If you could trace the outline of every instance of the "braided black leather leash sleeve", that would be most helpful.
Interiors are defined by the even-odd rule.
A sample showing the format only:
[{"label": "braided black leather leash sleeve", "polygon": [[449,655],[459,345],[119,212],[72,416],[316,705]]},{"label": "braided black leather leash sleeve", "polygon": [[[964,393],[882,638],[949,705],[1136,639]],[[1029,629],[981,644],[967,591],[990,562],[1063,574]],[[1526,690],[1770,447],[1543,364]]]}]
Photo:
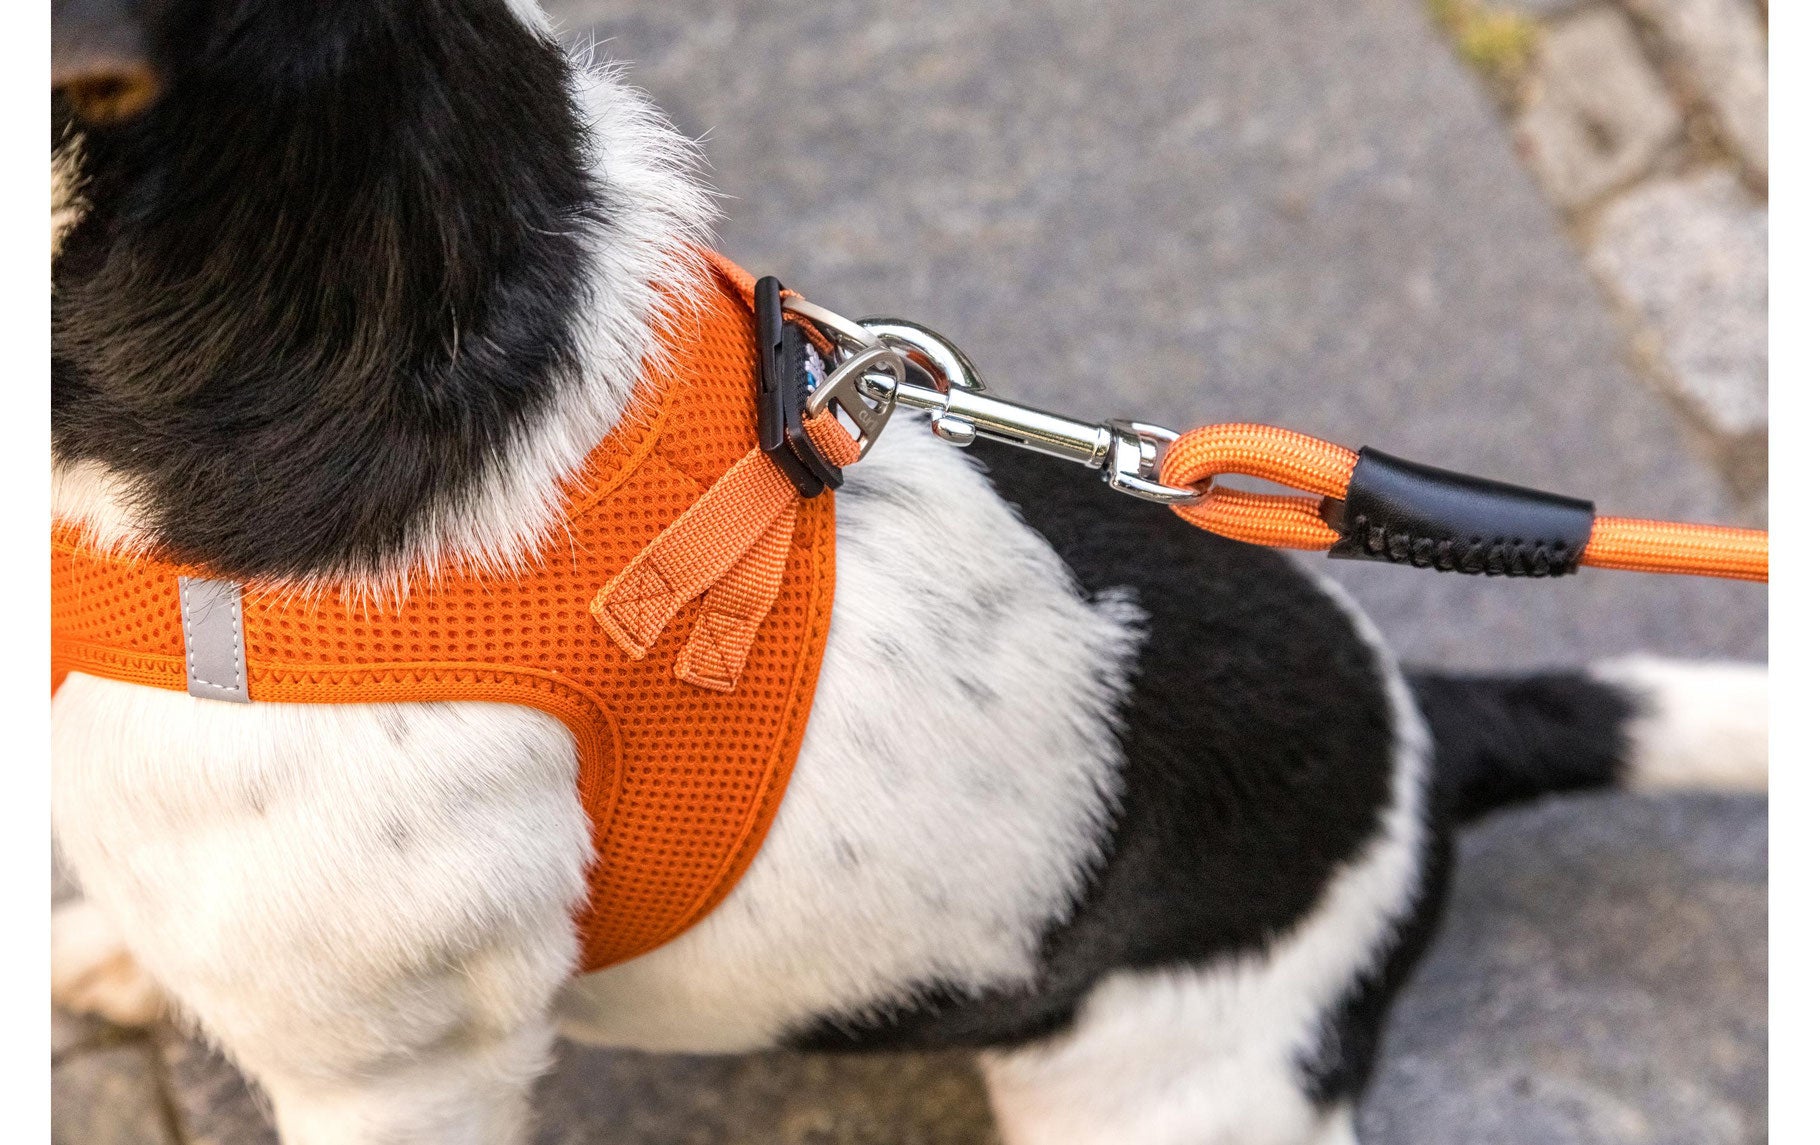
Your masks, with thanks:
[{"label": "braided black leather leash sleeve", "polygon": [[1595,512],[1591,502],[1445,470],[1401,459],[1367,447],[1362,448],[1343,502],[1328,501],[1325,515],[1342,539],[1328,552],[1335,558],[1372,560],[1488,576],[1557,577],[1576,572],[1591,536]]}]

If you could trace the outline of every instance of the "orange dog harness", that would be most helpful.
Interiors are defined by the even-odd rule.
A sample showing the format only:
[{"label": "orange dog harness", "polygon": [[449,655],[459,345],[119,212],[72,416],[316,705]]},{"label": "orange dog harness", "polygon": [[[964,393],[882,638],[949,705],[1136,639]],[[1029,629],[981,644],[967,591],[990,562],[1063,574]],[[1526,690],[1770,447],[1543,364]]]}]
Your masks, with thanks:
[{"label": "orange dog harness", "polygon": [[[153,559],[108,557],[68,530],[53,529],[53,680],[70,671],[227,699],[297,703],[490,701],[534,707],[562,719],[577,741],[580,798],[592,821],[597,859],[579,925],[584,970],[624,961],[672,939],[720,903],[750,863],[780,802],[806,726],[833,603],[833,499],[814,496],[873,442],[896,404],[929,411],[937,436],[964,446],[978,435],[1100,468],[1112,488],[1167,505],[1196,526],[1240,540],[1485,575],[1560,576],[1583,565],[1768,580],[1768,541],[1763,531],[1596,517],[1589,503],[1454,474],[1260,425],[1209,426],[1181,435],[1139,422],[1079,422],[988,395],[964,354],[928,328],[887,318],[856,324],[798,299],[781,302],[770,279],[761,322],[751,276],[711,254],[716,288],[670,343],[666,375],[593,453],[570,491],[564,523],[522,574],[426,579],[391,611],[298,598],[278,586],[239,586]],[[775,335],[781,305],[791,310],[805,340],[841,360],[805,407],[780,412],[784,394]],[[1290,496],[1221,489],[1213,478],[1243,472],[1314,495]],[[925,387],[905,373],[907,363],[938,385]]]},{"label": "orange dog harness", "polygon": [[[221,698],[288,703],[498,702],[535,708],[563,720],[577,743],[580,799],[591,820],[597,860],[589,874],[589,900],[578,921],[584,971],[611,965],[657,947],[699,920],[724,898],[753,859],[784,792],[806,725],[828,629],[834,578],[833,497],[805,500],[755,444],[757,357],[751,276],[710,255],[715,280],[702,305],[668,340],[668,368],[588,460],[569,492],[563,522],[520,574],[450,576],[413,585],[403,605],[389,607],[298,595],[279,586],[234,586],[156,559],[108,557],[68,529],[53,528],[52,554],[53,681],[70,671]],[[827,416],[808,428],[824,456],[846,465],[858,450]],[[198,631],[226,626],[230,642],[220,664],[198,662]]]}]

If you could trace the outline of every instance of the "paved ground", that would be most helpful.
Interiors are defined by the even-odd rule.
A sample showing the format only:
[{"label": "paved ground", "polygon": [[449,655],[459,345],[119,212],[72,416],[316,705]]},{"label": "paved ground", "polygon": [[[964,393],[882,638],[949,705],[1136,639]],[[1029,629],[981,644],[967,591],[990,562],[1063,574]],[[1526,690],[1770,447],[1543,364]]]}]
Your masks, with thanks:
[{"label": "paved ground", "polygon": [[[931,323],[967,346],[996,388],[1085,415],[1132,414],[1175,424],[1252,418],[1593,497],[1610,512],[1744,520],[1762,512],[1737,421],[1720,432],[1632,351],[1638,326],[1583,261],[1587,215],[1642,180],[1700,175],[1655,157],[1583,207],[1556,207],[1521,162],[1504,119],[1514,88],[1483,85],[1414,0],[1060,3],[1001,0],[574,0],[554,6],[572,31],[592,31],[706,148],[726,204],[725,249],[847,313],[895,312]],[[1764,805],[1760,799],[1560,800],[1489,824],[1470,836],[1449,931],[1395,1017],[1384,1076],[1364,1121],[1368,1142],[1751,1142],[1765,1139]],[[989,1142],[982,1097],[965,1063],[953,1059],[653,1058],[574,1051],[543,1090],[548,1142]],[[1381,567],[1322,565],[1357,594],[1408,659],[1487,668],[1569,662],[1635,649],[1761,658],[1766,644],[1761,588],[1590,572],[1559,584],[1483,582]],[[175,1034],[141,1042],[65,1026],[56,1087],[60,1141],[267,1141],[257,1108],[227,1068]]]},{"label": "paved ground", "polygon": [[1381,1075],[1362,1121],[1366,1145],[1738,1145],[1766,1141],[1767,832],[1762,799],[1601,797],[1559,800],[1490,821],[1464,838],[1454,900],[1443,938],[1405,993],[1389,1031]]}]

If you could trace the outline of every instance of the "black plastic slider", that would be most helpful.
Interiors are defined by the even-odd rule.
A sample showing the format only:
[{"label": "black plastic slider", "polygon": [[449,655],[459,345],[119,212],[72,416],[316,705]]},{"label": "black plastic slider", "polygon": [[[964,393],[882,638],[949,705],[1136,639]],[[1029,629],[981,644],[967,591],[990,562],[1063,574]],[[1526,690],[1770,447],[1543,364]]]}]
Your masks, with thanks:
[{"label": "black plastic slider", "polygon": [[827,488],[840,486],[843,477],[838,469],[828,464],[815,450],[804,428],[803,415],[806,397],[807,340],[799,329],[783,320],[781,282],[768,275],[755,283],[754,307],[759,355],[758,403],[758,433],[760,446],[805,498],[813,498]]},{"label": "black plastic slider", "polygon": [[1593,503],[1405,461],[1368,447],[1362,448],[1343,503],[1327,502],[1328,521],[1342,537],[1328,552],[1334,558],[1376,560],[1471,574],[1553,578],[1575,572],[1590,538],[1594,516]]}]

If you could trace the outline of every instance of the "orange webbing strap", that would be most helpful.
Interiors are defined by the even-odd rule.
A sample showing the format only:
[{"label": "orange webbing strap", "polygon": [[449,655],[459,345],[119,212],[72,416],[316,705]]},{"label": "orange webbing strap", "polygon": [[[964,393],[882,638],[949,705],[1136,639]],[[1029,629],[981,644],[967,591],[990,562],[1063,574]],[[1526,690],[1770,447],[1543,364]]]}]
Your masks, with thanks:
[{"label": "orange webbing strap", "polygon": [[[761,449],[754,448],[620,571],[594,598],[589,611],[616,644],[634,659],[642,659],[679,611],[698,596],[703,602],[674,670],[678,678],[714,691],[734,691],[761,624],[775,604],[783,582],[799,494],[794,485]],[[825,460],[838,470],[858,460],[859,449],[830,411],[807,422],[804,428]],[[743,268],[713,250],[701,254],[740,294],[750,300],[757,281]],[[800,326],[824,356],[834,349],[812,324]]]},{"label": "orange webbing strap", "polygon": [[[1322,516],[1321,498],[1345,499],[1358,454],[1324,440],[1266,425],[1234,423],[1197,428],[1181,435],[1166,452],[1158,473],[1163,484],[1184,488],[1196,487],[1223,474],[1242,474],[1275,482],[1315,496],[1252,493],[1210,485],[1207,497],[1174,508],[1179,516],[1207,531],[1254,544],[1310,550],[1328,550],[1342,539]],[[1644,572],[1694,575],[1768,582],[1768,534],[1759,530],[1598,516],[1580,563],[1586,566]]]},{"label": "orange webbing strap", "polygon": [[[773,606],[781,589],[799,495],[794,485],[761,449],[753,448],[600,590],[589,610],[617,645],[634,659],[642,659],[676,615],[689,602],[701,596],[704,602],[674,669],[679,679],[720,692],[734,690],[760,625]],[[804,427],[818,450],[831,465],[841,469],[857,460],[859,448],[830,411],[824,411]]]}]

